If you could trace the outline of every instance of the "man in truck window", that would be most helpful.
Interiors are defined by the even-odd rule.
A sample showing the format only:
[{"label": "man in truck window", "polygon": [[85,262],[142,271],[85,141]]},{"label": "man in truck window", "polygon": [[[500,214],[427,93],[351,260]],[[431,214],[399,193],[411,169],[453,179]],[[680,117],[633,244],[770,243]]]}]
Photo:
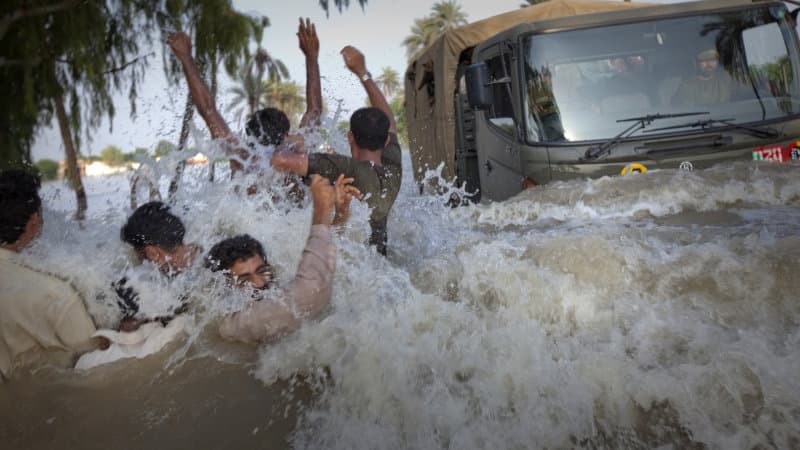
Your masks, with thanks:
[{"label": "man in truck window", "polygon": [[736,92],[736,84],[727,72],[719,68],[719,53],[714,49],[708,49],[696,54],[695,61],[697,75],[681,83],[672,100],[672,105],[698,105],[703,106],[724,104],[730,102]]}]

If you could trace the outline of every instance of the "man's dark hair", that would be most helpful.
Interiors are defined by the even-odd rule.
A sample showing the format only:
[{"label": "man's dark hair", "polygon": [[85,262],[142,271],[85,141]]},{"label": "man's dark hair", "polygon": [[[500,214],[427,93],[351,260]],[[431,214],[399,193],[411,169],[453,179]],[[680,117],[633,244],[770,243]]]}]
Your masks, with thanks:
[{"label": "man's dark hair", "polygon": [[168,206],[161,202],[153,201],[142,205],[134,211],[121,230],[121,239],[132,246],[139,252],[147,245],[154,245],[167,250],[172,250],[183,243],[185,231],[184,225],[178,217],[170,213]]},{"label": "man's dark hair", "polygon": [[284,112],[273,107],[269,107],[257,111],[251,115],[246,124],[246,134],[251,137],[255,138],[260,144],[265,146],[281,144],[290,129],[290,123],[288,118]]},{"label": "man's dark hair", "polygon": [[350,121],[350,129],[358,146],[361,148],[371,150],[382,150],[385,146],[390,124],[389,119],[383,111],[377,108],[371,107],[366,107],[356,110],[352,115]]},{"label": "man's dark hair", "polygon": [[259,256],[266,262],[265,254],[262,245],[255,239],[249,235],[245,234],[223,240],[212,247],[205,259],[205,266],[213,271],[228,270],[238,261],[248,259],[254,256]]},{"label": "man's dark hair", "polygon": [[0,172],[0,244],[13,244],[18,241],[24,232],[25,228],[33,214],[41,211],[41,199],[38,193],[40,182],[38,176],[21,170],[8,170]]}]

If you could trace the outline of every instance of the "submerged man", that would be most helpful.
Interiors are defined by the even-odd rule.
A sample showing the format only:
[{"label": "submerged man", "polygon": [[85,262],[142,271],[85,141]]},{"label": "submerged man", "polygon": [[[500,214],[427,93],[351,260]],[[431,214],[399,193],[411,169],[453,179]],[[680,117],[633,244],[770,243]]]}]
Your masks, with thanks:
[{"label": "submerged man", "polygon": [[[254,295],[261,301],[255,301],[246,308],[224,318],[219,330],[222,338],[249,343],[258,343],[272,341],[288,334],[299,328],[303,321],[318,316],[329,303],[336,257],[336,251],[331,234],[332,216],[337,199],[350,196],[344,189],[345,183],[340,183],[338,188],[334,189],[328,180],[319,176],[312,176],[310,188],[313,202],[312,227],[295,276],[287,285],[274,292],[273,298],[263,298],[259,295]],[[214,271],[224,270],[237,285],[250,288],[256,293],[269,289],[273,283],[273,273],[260,243],[248,235],[241,235],[220,242],[213,247],[206,258],[206,265]]]},{"label": "submerged man", "polygon": [[361,108],[353,113],[350,120],[350,129],[347,136],[350,145],[351,157],[335,154],[316,153],[306,154],[282,150],[274,152],[271,163],[275,169],[304,176],[315,174],[321,175],[333,181],[341,174],[354,179],[353,185],[364,195],[369,206],[372,210],[370,217],[371,235],[368,243],[377,247],[379,253],[386,255],[387,245],[387,225],[388,217],[400,188],[402,176],[401,151],[397,140],[395,118],[387,101],[367,70],[364,55],[353,46],[347,46],[341,51],[347,68],[360,79],[373,107]]},{"label": "submerged man", "polygon": [[708,49],[697,54],[695,60],[697,71],[697,75],[681,83],[672,99],[672,105],[699,105],[704,106],[728,103],[735,93],[736,85],[734,81],[726,71],[719,69],[719,53],[714,49]]},{"label": "submerged man", "polygon": [[[140,259],[155,264],[161,273],[170,277],[177,275],[192,265],[201,249],[198,245],[184,243],[185,228],[182,221],[170,211],[169,206],[161,202],[155,201],[140,205],[123,225],[120,234],[121,239],[132,247]],[[152,321],[160,321],[164,324],[175,315],[184,312],[187,306],[183,300],[164,316],[147,318],[139,316],[139,295],[128,283],[128,278],[123,278],[112,285],[118,296],[117,302],[122,312],[122,317],[119,328],[123,331],[132,331],[138,328],[141,324]]]},{"label": "submerged man", "polygon": [[[182,64],[192,100],[206,124],[213,139],[221,139],[227,152],[232,156],[231,166],[234,171],[242,169],[244,166],[257,165],[259,157],[242,147],[216,108],[213,98],[192,56],[190,38],[183,32],[172,34],[168,41],[176,57]],[[319,45],[315,27],[307,18],[305,22],[301,18],[298,30],[299,45],[305,56],[307,77],[306,88],[307,109],[300,122],[300,127],[318,124],[322,111],[322,103],[318,59]],[[289,134],[290,124],[286,114],[275,108],[266,108],[256,112],[247,120],[246,133],[263,145],[279,145],[284,144],[298,151],[304,151],[304,140],[301,134]]]},{"label": "submerged man", "polygon": [[41,200],[38,194],[40,184],[38,178],[21,171],[0,172],[0,379],[9,377],[15,367],[32,363],[41,358],[43,352],[58,352],[69,357],[71,366],[73,357],[98,347],[100,343],[92,338],[96,328],[80,296],[70,284],[53,276],[30,268],[19,259],[19,254],[39,236],[42,228]]}]

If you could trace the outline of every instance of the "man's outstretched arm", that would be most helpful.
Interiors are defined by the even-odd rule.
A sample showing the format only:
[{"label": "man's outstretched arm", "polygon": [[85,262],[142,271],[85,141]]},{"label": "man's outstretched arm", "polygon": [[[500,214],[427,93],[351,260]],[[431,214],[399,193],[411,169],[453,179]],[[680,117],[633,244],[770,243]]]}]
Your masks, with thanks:
[{"label": "man's outstretched arm", "polygon": [[364,80],[365,76],[367,72],[364,55],[357,48],[350,46],[346,46],[341,50],[345,63],[349,70],[357,76],[364,87],[372,106],[379,109],[385,113],[389,119],[390,124],[389,131],[396,134],[396,122],[392,111],[385,97],[373,79]]},{"label": "man's outstretched arm", "polygon": [[304,21],[301,17],[298,32],[299,45],[305,56],[306,72],[306,91],[307,109],[300,122],[300,127],[315,126],[319,125],[322,112],[322,103],[320,74],[318,61],[319,49],[319,42],[314,24],[308,18]]},{"label": "man's outstretched arm", "polygon": [[[213,139],[222,139],[225,143],[225,151],[230,155],[245,161],[250,157],[249,152],[242,148],[224,120],[217,110],[210,92],[197,67],[191,55],[191,42],[189,36],[182,32],[172,34],[169,38],[168,42],[178,60],[181,62],[193,102],[206,124]],[[232,168],[240,168],[237,162],[232,161]]]}]

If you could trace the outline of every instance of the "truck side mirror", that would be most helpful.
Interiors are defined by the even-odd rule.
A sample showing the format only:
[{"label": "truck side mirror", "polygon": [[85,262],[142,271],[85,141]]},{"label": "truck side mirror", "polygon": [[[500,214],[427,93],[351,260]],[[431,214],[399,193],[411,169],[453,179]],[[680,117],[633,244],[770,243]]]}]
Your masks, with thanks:
[{"label": "truck side mirror", "polygon": [[466,70],[465,77],[468,102],[470,106],[475,109],[484,110],[488,109],[493,103],[492,91],[490,87],[490,80],[488,67],[485,62],[480,62],[468,66]]}]

